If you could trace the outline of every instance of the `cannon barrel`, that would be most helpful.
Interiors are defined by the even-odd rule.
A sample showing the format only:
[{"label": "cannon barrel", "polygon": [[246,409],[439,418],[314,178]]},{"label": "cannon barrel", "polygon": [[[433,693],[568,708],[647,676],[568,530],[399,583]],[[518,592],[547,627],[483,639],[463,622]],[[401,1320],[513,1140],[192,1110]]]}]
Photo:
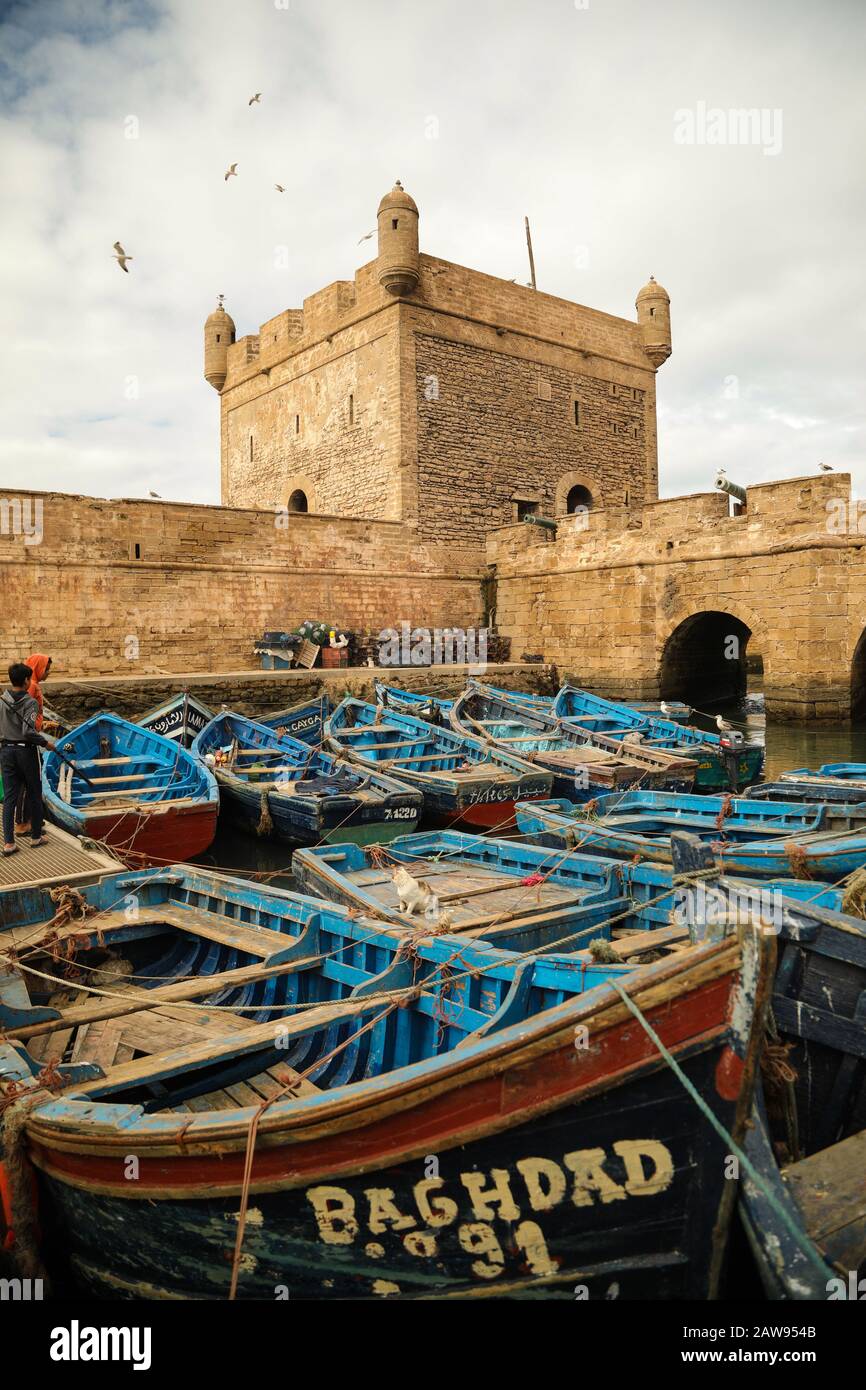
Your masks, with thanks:
[{"label": "cannon barrel", "polygon": [[717,477],[715,481],[715,486],[719,489],[741,502],[745,503],[747,499],[746,489],[739,485],[723,477]]},{"label": "cannon barrel", "polygon": [[531,513],[523,516],[523,522],[533,525],[555,532],[557,529],[557,522]]}]

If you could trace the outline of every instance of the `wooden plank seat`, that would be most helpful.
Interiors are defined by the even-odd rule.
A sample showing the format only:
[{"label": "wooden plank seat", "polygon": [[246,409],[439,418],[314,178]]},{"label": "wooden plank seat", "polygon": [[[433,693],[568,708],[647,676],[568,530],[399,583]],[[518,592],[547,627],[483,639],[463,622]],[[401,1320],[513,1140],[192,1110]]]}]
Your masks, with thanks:
[{"label": "wooden plank seat", "polygon": [[829,1262],[844,1270],[857,1270],[866,1256],[866,1129],[782,1170],[783,1179],[803,1214],[807,1231]]}]

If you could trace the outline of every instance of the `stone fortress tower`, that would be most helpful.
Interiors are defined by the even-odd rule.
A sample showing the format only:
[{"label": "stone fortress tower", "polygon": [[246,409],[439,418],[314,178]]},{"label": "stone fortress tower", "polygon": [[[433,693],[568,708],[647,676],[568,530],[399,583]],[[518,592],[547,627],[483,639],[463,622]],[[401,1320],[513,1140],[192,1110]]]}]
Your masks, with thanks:
[{"label": "stone fortress tower", "polygon": [[430,256],[419,251],[419,212],[399,180],[378,204],[378,254],[349,281],[336,281],[236,342],[234,323],[221,302],[205,323],[205,378],[220,393],[222,503],[238,507],[280,507],[341,517],[403,521],[423,538],[468,546],[481,544],[487,532],[532,512],[553,518],[583,507],[640,506],[657,499],[655,372],[671,353],[670,300],[652,277],[636,297],[636,323]]}]

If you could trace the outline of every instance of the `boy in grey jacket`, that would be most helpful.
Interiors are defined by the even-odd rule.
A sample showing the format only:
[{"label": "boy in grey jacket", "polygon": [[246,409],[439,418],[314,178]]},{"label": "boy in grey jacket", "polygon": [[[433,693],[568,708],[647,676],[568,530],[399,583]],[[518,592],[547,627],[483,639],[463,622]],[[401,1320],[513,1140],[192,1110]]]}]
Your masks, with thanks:
[{"label": "boy in grey jacket", "polygon": [[47,842],[42,832],[44,819],[38,747],[54,748],[54,740],[36,731],[35,722],[39,712],[38,702],[27,691],[33,671],[23,663],[14,663],[8,668],[10,686],[0,694],[0,770],[3,780],[3,855],[7,856],[17,852],[14,833],[15,808],[20,791],[26,787],[31,817],[31,844],[38,846]]}]

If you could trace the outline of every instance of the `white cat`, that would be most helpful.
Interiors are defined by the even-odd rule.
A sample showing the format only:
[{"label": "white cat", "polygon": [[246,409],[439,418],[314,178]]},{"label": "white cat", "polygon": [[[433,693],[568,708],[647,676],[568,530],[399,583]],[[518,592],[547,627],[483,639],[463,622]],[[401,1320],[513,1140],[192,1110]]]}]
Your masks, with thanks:
[{"label": "white cat", "polygon": [[401,864],[392,870],[392,880],[397,890],[400,910],[411,916],[420,907],[426,919],[434,919],[438,917],[439,907],[438,899],[424,880],[415,879]]}]

